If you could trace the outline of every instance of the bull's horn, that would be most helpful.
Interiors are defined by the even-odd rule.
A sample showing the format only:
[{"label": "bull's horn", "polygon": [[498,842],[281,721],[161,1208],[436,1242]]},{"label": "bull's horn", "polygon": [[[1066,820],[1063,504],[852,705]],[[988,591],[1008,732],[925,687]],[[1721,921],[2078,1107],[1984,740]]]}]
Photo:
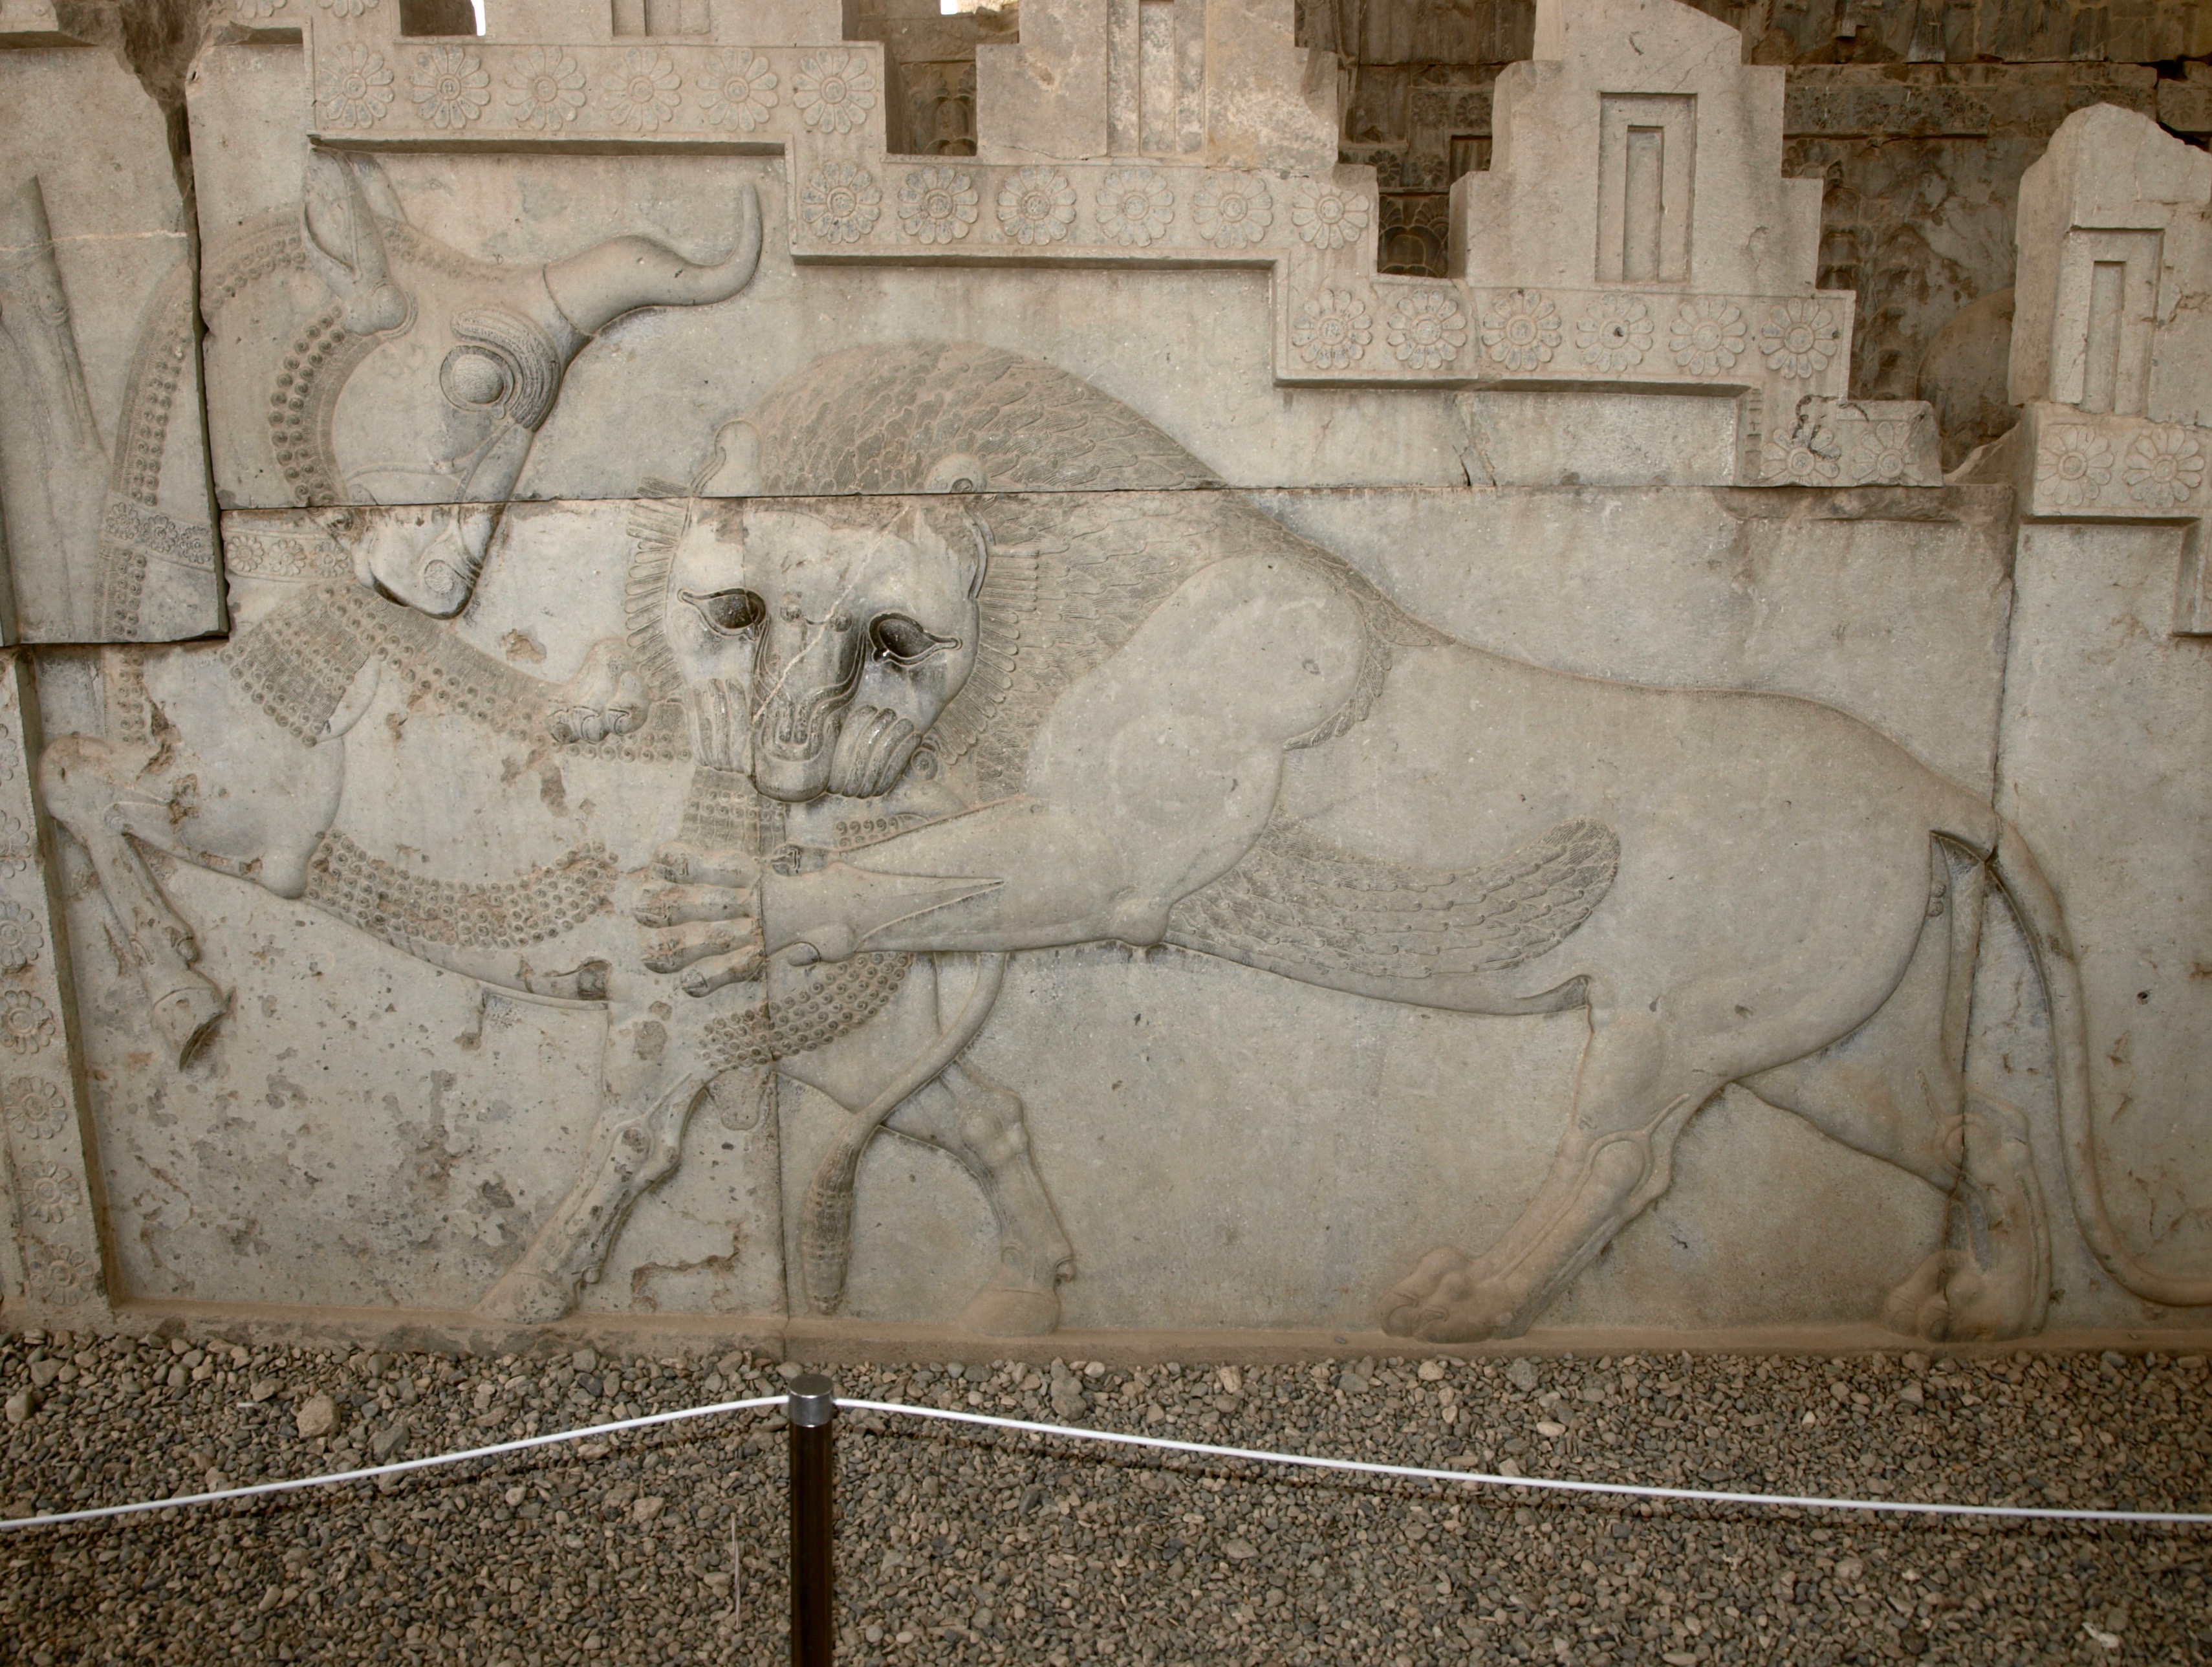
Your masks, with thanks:
[{"label": "bull's horn", "polygon": [[545,280],[559,308],[581,335],[591,336],[616,319],[641,307],[661,305],[690,306],[717,302],[735,295],[750,281],[757,267],[762,240],[760,210],[755,186],[746,183],[739,191],[738,234],[733,249],[725,260],[711,265],[694,264],[656,240],[640,235],[623,235],[545,266]]}]

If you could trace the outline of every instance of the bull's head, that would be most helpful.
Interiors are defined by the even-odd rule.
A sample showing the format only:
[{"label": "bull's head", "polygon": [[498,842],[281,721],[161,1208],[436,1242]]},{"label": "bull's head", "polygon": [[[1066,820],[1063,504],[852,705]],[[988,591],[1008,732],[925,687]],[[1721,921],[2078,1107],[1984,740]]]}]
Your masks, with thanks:
[{"label": "bull's head", "polygon": [[[543,266],[512,269],[462,259],[407,227],[386,179],[373,161],[317,151],[309,157],[302,210],[307,259],[338,301],[337,322],[297,374],[302,411],[326,403],[331,491],[348,501],[447,507],[442,512],[380,522],[356,556],[360,576],[398,599],[437,618],[456,614],[469,600],[501,505],[512,493],[538,429],[551,410],[567,368],[587,340],[613,320],[643,306],[709,304],[735,295],[753,276],[762,243],[757,196],[750,184],[740,188],[737,244],[721,262],[697,265],[647,236],[622,236]],[[280,398],[296,386],[289,369],[280,381]]]},{"label": "bull's head", "polygon": [[855,525],[865,511],[815,513],[791,505],[703,499],[676,545],[665,593],[664,630],[691,697],[698,762],[718,769],[748,771],[762,794],[794,803],[830,793],[869,798],[889,791],[974,667],[987,541],[981,526],[957,505],[903,510],[891,525]]}]

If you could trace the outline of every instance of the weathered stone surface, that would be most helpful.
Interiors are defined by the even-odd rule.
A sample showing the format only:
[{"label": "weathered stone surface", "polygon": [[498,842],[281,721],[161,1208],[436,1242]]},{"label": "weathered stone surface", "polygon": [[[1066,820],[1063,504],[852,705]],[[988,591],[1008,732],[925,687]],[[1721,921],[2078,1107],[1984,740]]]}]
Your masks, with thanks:
[{"label": "weathered stone surface", "polygon": [[1565,284],[1668,282],[1722,293],[1782,294],[1809,290],[1816,254],[1819,186],[1779,178],[1783,77],[1772,70],[1744,68],[1735,33],[1668,0],[1610,0],[1596,5],[1539,4],[1531,63],[1502,71],[1495,90],[1497,142],[1489,169],[1465,176],[1454,189],[1468,230],[1453,251],[1462,270],[1477,281]]},{"label": "weathered stone surface", "polygon": [[2148,118],[2102,104],[2069,117],[2044,156],[2022,180],[2017,237],[2021,253],[2016,285],[2010,388],[2014,403],[2045,400],[2160,422],[2203,425],[2212,406],[2212,157],[2164,133]]},{"label": "weathered stone surface", "polygon": [[1270,0],[1033,0],[1022,9],[1019,43],[980,45],[976,51],[977,155],[985,161],[1023,163],[1115,156],[1175,157],[1219,166],[1322,172],[1337,160],[1334,61],[1319,50],[1295,42],[1287,9]]},{"label": "weathered stone surface", "polygon": [[40,708],[29,655],[12,650],[0,658],[0,1150],[9,1185],[0,1190],[0,1224],[9,1230],[0,1256],[11,1324],[46,1317],[70,1324],[100,1323],[108,1314],[101,1232],[103,1196],[97,1148],[80,1107],[82,1044],[56,874],[40,849],[33,792]]},{"label": "weathered stone surface", "polygon": [[6,33],[13,20],[0,21],[0,502],[13,603],[10,640],[31,642],[166,641],[205,635],[222,628],[222,593],[207,484],[195,325],[195,272],[188,225],[170,163],[161,114],[128,70],[104,50],[70,45],[3,50],[46,35]]},{"label": "weathered stone surface", "polygon": [[[2095,1116],[2093,1135],[2108,1171],[2128,1178],[2107,1195],[2115,1220],[2109,1231],[2125,1250],[2165,1271],[2191,1272],[2211,1249],[2196,1200],[2212,1159],[2202,1123],[2186,1110],[2198,1092],[2208,998],[2197,946],[2206,940],[2207,854],[2199,832],[2208,812],[2203,773],[2195,766],[2196,721],[2206,699],[2203,644],[2170,635],[2184,532],[2176,526],[2033,525],[2021,531],[2013,646],[1999,758],[2000,806],[2043,855],[2073,922],[2086,1007],[2085,1071],[2094,1104],[2129,1110]],[[2104,1270],[2068,1245],[2055,1277],[2068,1294],[2062,1316],[2079,1303],[2130,1305]],[[2047,1092],[2015,1067],[1997,1080],[2032,1107]],[[2039,1122],[2039,1145],[2057,1146]]]},{"label": "weathered stone surface", "polygon": [[[822,9],[494,8],[484,37],[431,35],[384,8],[220,35],[188,94],[228,632],[222,642],[39,656],[21,732],[52,837],[26,855],[71,1070],[92,1287],[125,1301],[470,1315],[471,1335],[657,1314],[804,1345],[1082,1333],[1449,1347],[1540,1332],[1994,1340],[2063,1326],[2188,1328],[2212,1288],[2173,1233],[2206,1185],[2202,1153],[2147,1120],[2102,1138],[2137,1093],[2177,1107],[2203,1014],[2176,999],[2135,1083],[2106,1070],[2184,967],[2196,825],[2184,793],[2135,832],[2126,806],[2182,771],[2191,633],[2207,628],[2192,322],[2204,259],[2195,155],[2127,111],[2078,113],[2030,182],[2009,351],[1994,307],[1921,367],[1926,402],[1852,388],[1854,295],[1824,287],[1815,181],[1788,177],[1784,70],[1745,62],[1736,27],[1663,0],[1537,7],[1522,62],[1480,86],[1424,85],[1424,124],[1481,123],[1495,154],[1457,184],[1449,277],[1387,272],[1377,180],[1336,155],[1337,61],[1281,4],[1067,3],[981,41],[977,155],[900,154],[920,119],[895,67],[988,35],[885,10],[859,41]],[[1908,75],[1824,88],[1824,133],[1990,131],[1978,82]],[[2037,368],[2094,362],[2110,335],[2068,287],[2081,236],[2158,238],[2142,270],[2090,249],[2091,299],[2119,283],[2122,377]],[[53,1187],[10,1146],[12,1292]],[[395,1405],[320,1433],[376,1453],[411,1440]]]}]

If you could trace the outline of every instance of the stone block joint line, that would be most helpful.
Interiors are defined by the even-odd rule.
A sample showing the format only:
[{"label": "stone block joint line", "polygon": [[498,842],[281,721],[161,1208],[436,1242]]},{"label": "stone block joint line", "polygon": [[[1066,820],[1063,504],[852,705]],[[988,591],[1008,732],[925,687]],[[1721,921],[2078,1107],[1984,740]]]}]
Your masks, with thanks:
[{"label": "stone block joint line", "polygon": [[[1423,1481],[1617,1497],[1830,1511],[1863,1511],[1911,1515],[2192,1526],[2212,1526],[2212,1512],[2154,1512],[1789,1495],[1546,1477],[1523,1477],[1241,1448],[896,1402],[838,1397],[836,1408],[1002,1429],[1018,1433],[1287,1466]],[[788,1397],[778,1395],[710,1403],[375,1466],[146,1501],[0,1520],[0,1531],[52,1527],[363,1481],[729,1413],[787,1406]]]}]

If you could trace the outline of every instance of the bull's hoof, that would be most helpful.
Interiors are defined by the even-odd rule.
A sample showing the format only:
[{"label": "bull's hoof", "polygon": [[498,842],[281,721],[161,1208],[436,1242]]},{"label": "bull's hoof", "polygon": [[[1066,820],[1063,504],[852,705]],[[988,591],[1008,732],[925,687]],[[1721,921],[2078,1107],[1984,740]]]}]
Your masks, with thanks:
[{"label": "bull's hoof", "polygon": [[177,1066],[180,1069],[191,1064],[209,1044],[228,1008],[225,998],[210,982],[187,971],[177,987],[153,1001],[152,1016],[156,1027],[174,1050]]},{"label": "bull's hoof", "polygon": [[486,1317],[518,1324],[545,1324],[562,1319],[574,1305],[574,1290],[569,1282],[550,1278],[532,1269],[519,1267],[510,1269],[478,1303],[477,1311]]},{"label": "bull's hoof", "polygon": [[1528,1323],[1513,1297],[1477,1274],[1475,1263],[1462,1251],[1445,1246],[1428,1254],[1411,1275],[1392,1288],[1382,1305],[1381,1324],[1387,1334],[1435,1342],[1455,1343],[1520,1335]]},{"label": "bull's hoof", "polygon": [[1042,1336],[1055,1331],[1060,1321],[1060,1305],[1055,1293],[993,1286],[978,1292],[963,1310],[959,1323],[963,1329],[976,1335],[1010,1337]]}]

